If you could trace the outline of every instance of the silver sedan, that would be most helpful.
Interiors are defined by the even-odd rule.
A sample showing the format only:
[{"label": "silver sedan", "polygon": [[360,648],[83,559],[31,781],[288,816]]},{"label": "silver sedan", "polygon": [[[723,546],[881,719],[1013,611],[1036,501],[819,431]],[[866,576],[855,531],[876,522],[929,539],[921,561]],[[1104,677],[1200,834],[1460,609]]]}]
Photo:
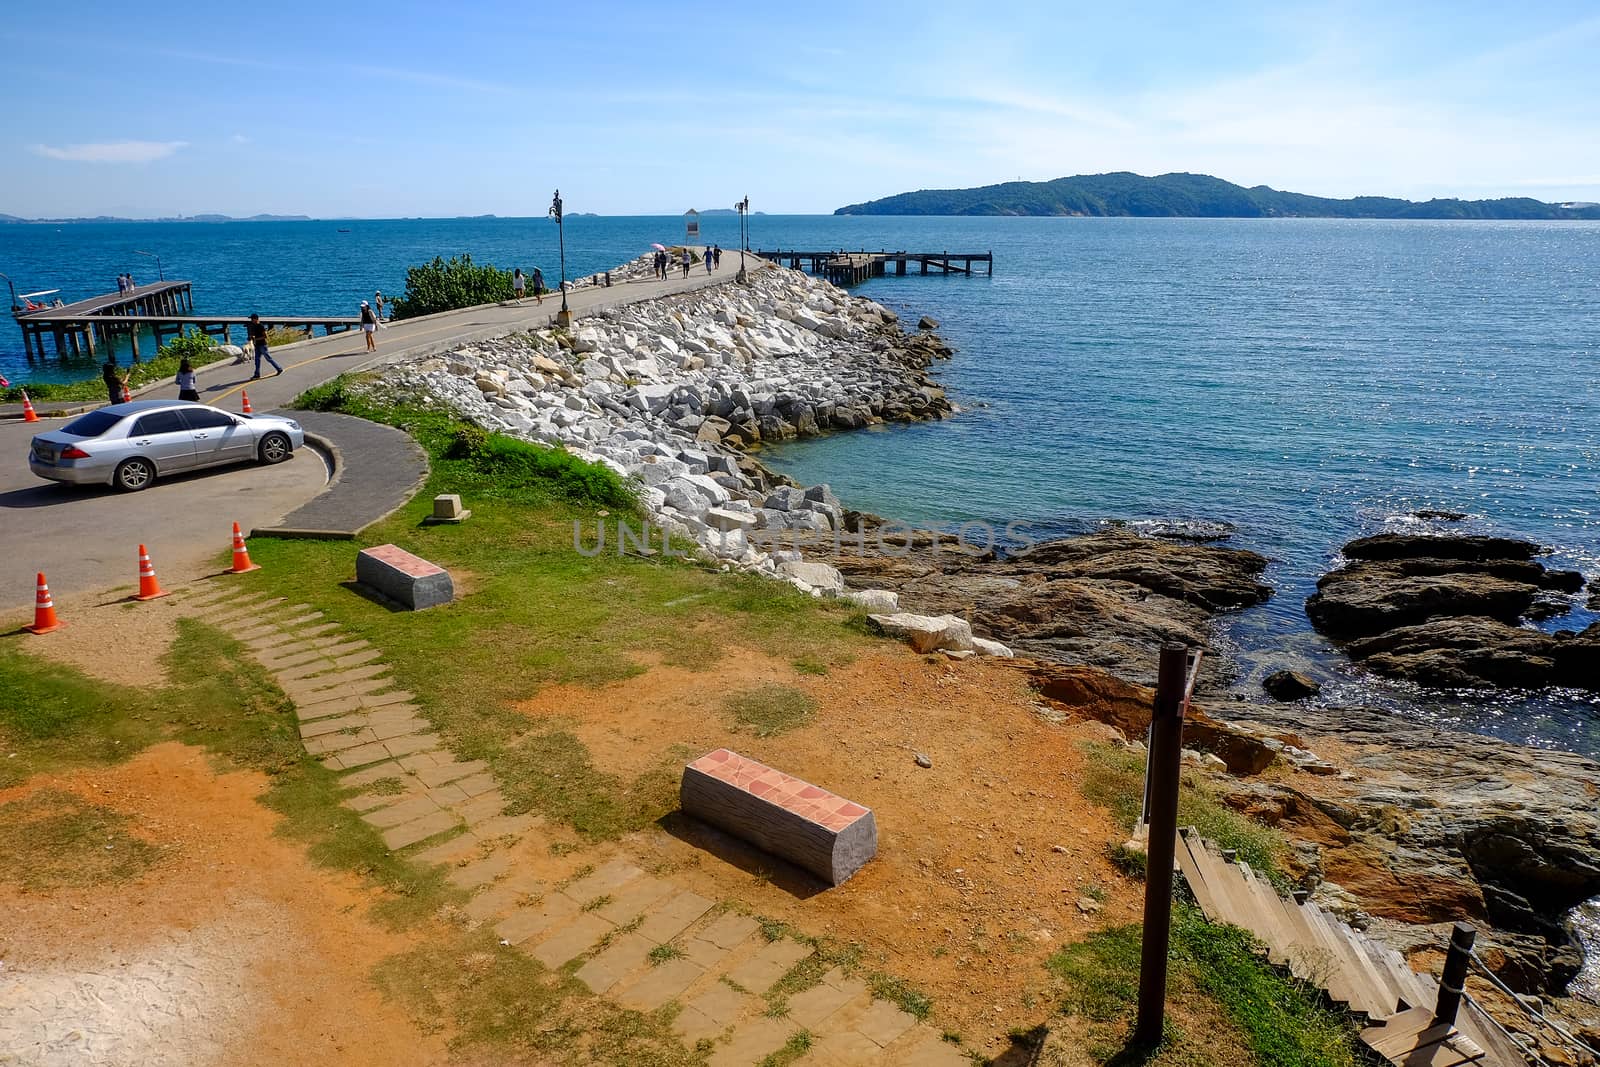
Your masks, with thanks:
[{"label": "silver sedan", "polygon": [[143,490],[158,477],[213,466],[252,461],[270,464],[282,462],[304,444],[304,433],[296,420],[272,415],[239,415],[193,401],[141,400],[104,407],[84,414],[60,429],[33,437],[29,459],[30,471],[43,478],[70,483],[108,484],[125,491]]}]

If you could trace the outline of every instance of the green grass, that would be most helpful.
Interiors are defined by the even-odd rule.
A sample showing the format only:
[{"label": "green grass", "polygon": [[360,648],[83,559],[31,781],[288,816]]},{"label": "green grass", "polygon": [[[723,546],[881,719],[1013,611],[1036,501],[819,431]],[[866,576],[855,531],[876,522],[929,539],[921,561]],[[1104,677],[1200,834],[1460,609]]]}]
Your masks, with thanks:
[{"label": "green grass", "polygon": [[[343,411],[405,428],[428,450],[432,470],[415,500],[353,542],[256,539],[250,550],[263,569],[240,578],[242,589],[296,597],[382,650],[400,685],[414,693],[425,714],[460,759],[482,759],[492,767],[513,815],[533,811],[576,830],[586,841],[610,840],[648,826],[676,807],[677,774],[687,750],[663,747],[657,762],[641,773],[622,777],[596,766],[571,721],[529,718],[516,707],[551,684],[598,685],[637,676],[648,661],[708,670],[734,643],[789,661],[801,657],[828,663],[846,662],[875,641],[855,628],[851,606],[816,601],[783,584],[755,577],[720,573],[691,560],[619,557],[610,542],[602,555],[587,557],[574,550],[574,525],[580,523],[584,546],[592,546],[598,514],[632,515],[632,495],[620,480],[593,482],[574,456],[546,448],[560,459],[524,462],[482,442],[494,439],[437,410],[377,405],[362,394],[359,383],[340,378],[300,398],[301,405]],[[449,606],[418,613],[393,613],[347,589],[356,550],[391,541],[451,570],[464,594]],[[424,526],[434,494],[459,492],[474,516],[460,526]]]},{"label": "green grass", "polygon": [[156,689],[125,688],[90,679],[73,669],[25,655],[17,638],[0,643],[0,747],[0,788],[15,785],[34,774],[119,763],[158,741],[175,740],[209,749],[221,768],[264,771],[271,785],[260,801],[283,816],[276,832],[304,844],[313,862],[362,875],[387,892],[376,910],[382,920],[402,924],[432,913],[440,904],[462,895],[445,882],[440,868],[417,869],[390,854],[375,830],[338,802],[346,795],[335,775],[303,752],[292,704],[238,644],[214,628],[182,618],[172,649],[163,657],[170,682]]},{"label": "green grass", "polygon": [[[1315,989],[1276,974],[1257,953],[1251,935],[1236,928],[1210,925],[1194,908],[1180,903],[1174,910],[1168,996],[1169,1008],[1186,1007],[1200,1014],[1221,1014],[1260,1067],[1353,1067],[1370,1062],[1361,1051],[1356,1031],[1347,1016],[1326,1007]],[[1124,1046],[1136,1010],[1141,946],[1141,927],[1129,925],[1103,930],[1061,950],[1047,961],[1047,968],[1062,984],[1061,1012],[1089,1022],[1091,1054],[1103,1062],[1131,1063],[1144,1061]],[[1211,1034],[1188,1035],[1169,1024],[1167,1039],[1154,1061],[1164,1064],[1221,1064],[1207,1053]]]},{"label": "green grass", "polygon": [[[1201,777],[1185,774],[1180,788],[1179,826],[1195,826],[1201,834],[1223,848],[1237,850],[1239,859],[1284,888],[1289,884],[1279,864],[1286,847],[1282,835],[1224,806]],[[1085,798],[1110,810],[1118,822],[1131,829],[1140,814],[1144,776],[1144,757],[1142,753],[1098,744],[1085,745],[1086,761],[1083,788]],[[1112,859],[1127,873],[1142,877],[1143,863],[1114,845]]]},{"label": "green grass", "polygon": [[768,1055],[760,1061],[757,1067],[788,1067],[812,1048],[814,1037],[808,1030],[803,1029],[791,1036],[781,1048]]},{"label": "green grass", "polygon": [[669,943],[657,945],[648,953],[648,958],[653,965],[658,965],[673,959],[683,958],[685,954],[681,948]]},{"label": "green grass", "polygon": [[39,892],[70,886],[85,886],[128,881],[159,861],[160,848],[127,832],[127,817],[106,808],[91,804],[71,791],[44,788],[24,798],[0,805],[0,882],[10,882],[28,891]]},{"label": "green grass", "polygon": [[791,730],[807,722],[816,711],[816,703],[808,694],[792,687],[769,683],[742,690],[729,695],[723,702],[723,708],[739,725],[750,729],[759,737],[766,738]]},{"label": "green grass", "polygon": [[920,1021],[926,1020],[932,1012],[932,1001],[930,997],[911,986],[907,981],[897,976],[877,972],[868,976],[868,984],[874,997],[889,1001]]}]

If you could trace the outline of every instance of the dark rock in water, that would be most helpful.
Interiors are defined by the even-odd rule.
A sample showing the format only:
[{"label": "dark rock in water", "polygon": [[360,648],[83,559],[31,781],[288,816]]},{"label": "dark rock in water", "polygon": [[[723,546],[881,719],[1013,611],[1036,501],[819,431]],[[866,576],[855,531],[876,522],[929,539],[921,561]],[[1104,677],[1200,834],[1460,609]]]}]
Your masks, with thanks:
[{"label": "dark rock in water", "polygon": [[1477,615],[1513,623],[1524,614],[1539,592],[1538,586],[1473,572],[1408,576],[1397,565],[1357,563],[1324,576],[1306,605],[1307,614],[1318,629],[1335,636],[1360,636],[1376,634],[1443,616]]},{"label": "dark rock in water", "polygon": [[1430,521],[1461,521],[1467,518],[1466,513],[1436,509],[1422,509],[1412,513],[1415,518]]},{"label": "dark rock in water", "polygon": [[1486,617],[1468,617],[1436,619],[1350,642],[1345,650],[1373,671],[1424,685],[1446,688],[1480,688],[1491,687],[1536,688],[1553,683],[1557,641],[1542,632],[1510,625]]},{"label": "dark rock in water", "polygon": [[[1208,646],[1210,620],[1217,611],[1238,609],[1266,600],[1272,590],[1259,580],[1267,559],[1252,552],[1208,546],[1172,543],[1117,530],[1043,543],[1016,555],[999,559],[993,551],[965,551],[951,535],[884,533],[892,528],[860,513],[845,513],[843,525],[853,535],[840,546],[828,544],[806,549],[807,556],[836,565],[854,587],[884,587],[898,592],[905,609],[928,614],[957,613],[970,618],[976,631],[1024,653],[1111,670],[1130,680],[1152,682],[1161,645],[1175,641],[1194,647]],[[1225,663],[1209,657],[1202,666],[1201,686],[1220,684]]]},{"label": "dark rock in water", "polygon": [[1289,670],[1279,670],[1269,675],[1263,680],[1262,685],[1266,692],[1275,699],[1281,701],[1293,701],[1308,698],[1319,694],[1322,688],[1320,684],[1303,673]]},{"label": "dark rock in water", "polygon": [[1418,558],[1477,560],[1530,559],[1542,551],[1541,546],[1525,540],[1482,536],[1448,537],[1424,535],[1386,533],[1353,540],[1344,547],[1343,552],[1348,559],[1387,560]]},{"label": "dark rock in water", "polygon": [[925,315],[919,319],[918,326],[919,330],[934,330],[938,329],[940,325],[939,321]]},{"label": "dark rock in water", "polygon": [[1520,621],[1553,618],[1570,611],[1571,603],[1558,594],[1581,590],[1584,580],[1581,572],[1548,569],[1532,558],[1542,550],[1534,543],[1516,539],[1479,537],[1438,537],[1386,534],[1352,541],[1344,550],[1351,564],[1323,576],[1305,608],[1316,629],[1347,642],[1344,650],[1373,671],[1430,687],[1467,688],[1568,686],[1600,690],[1600,640],[1592,632],[1547,634],[1517,625]]},{"label": "dark rock in water", "polygon": [[1545,569],[1539,581],[1543,588],[1568,593],[1575,593],[1582,590],[1586,581],[1582,572],[1575,570],[1563,570]]},{"label": "dark rock in water", "polygon": [[1532,621],[1542,621],[1568,614],[1572,608],[1572,603],[1564,597],[1543,593],[1537,597],[1524,614],[1525,618]]}]

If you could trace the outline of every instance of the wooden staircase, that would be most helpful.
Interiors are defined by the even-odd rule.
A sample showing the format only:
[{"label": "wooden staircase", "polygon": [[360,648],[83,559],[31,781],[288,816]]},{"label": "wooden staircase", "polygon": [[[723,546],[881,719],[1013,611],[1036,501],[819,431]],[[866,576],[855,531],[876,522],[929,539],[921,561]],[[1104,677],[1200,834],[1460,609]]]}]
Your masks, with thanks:
[{"label": "wooden staircase", "polygon": [[1265,879],[1188,828],[1179,833],[1176,850],[1177,866],[1207,919],[1247,929],[1265,945],[1269,962],[1325,990],[1331,999],[1368,1018],[1372,1025],[1362,1033],[1362,1041],[1389,1060],[1404,1067],[1454,1067],[1461,1064],[1480,1064],[1484,1067],[1526,1067],[1530,1059],[1474,1001],[1464,997],[1455,1025],[1435,1025],[1434,1009],[1439,997],[1439,983],[1431,976],[1413,971],[1399,953],[1372,940],[1315,905],[1285,898]]}]

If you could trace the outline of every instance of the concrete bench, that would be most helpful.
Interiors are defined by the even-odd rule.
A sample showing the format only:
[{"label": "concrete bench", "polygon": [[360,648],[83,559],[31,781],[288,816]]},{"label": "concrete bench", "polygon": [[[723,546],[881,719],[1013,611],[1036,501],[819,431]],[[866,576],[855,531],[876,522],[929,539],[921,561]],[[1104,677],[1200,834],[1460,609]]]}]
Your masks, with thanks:
[{"label": "concrete bench", "polygon": [[872,811],[816,786],[725,749],[716,749],[685,766],[680,788],[681,810],[813,873],[832,886],[844,882],[875,855],[877,842],[876,824]]},{"label": "concrete bench", "polygon": [[392,544],[386,544],[361,551],[357,558],[357,581],[413,611],[450,602],[453,598],[453,585],[450,575],[443,569]]}]

